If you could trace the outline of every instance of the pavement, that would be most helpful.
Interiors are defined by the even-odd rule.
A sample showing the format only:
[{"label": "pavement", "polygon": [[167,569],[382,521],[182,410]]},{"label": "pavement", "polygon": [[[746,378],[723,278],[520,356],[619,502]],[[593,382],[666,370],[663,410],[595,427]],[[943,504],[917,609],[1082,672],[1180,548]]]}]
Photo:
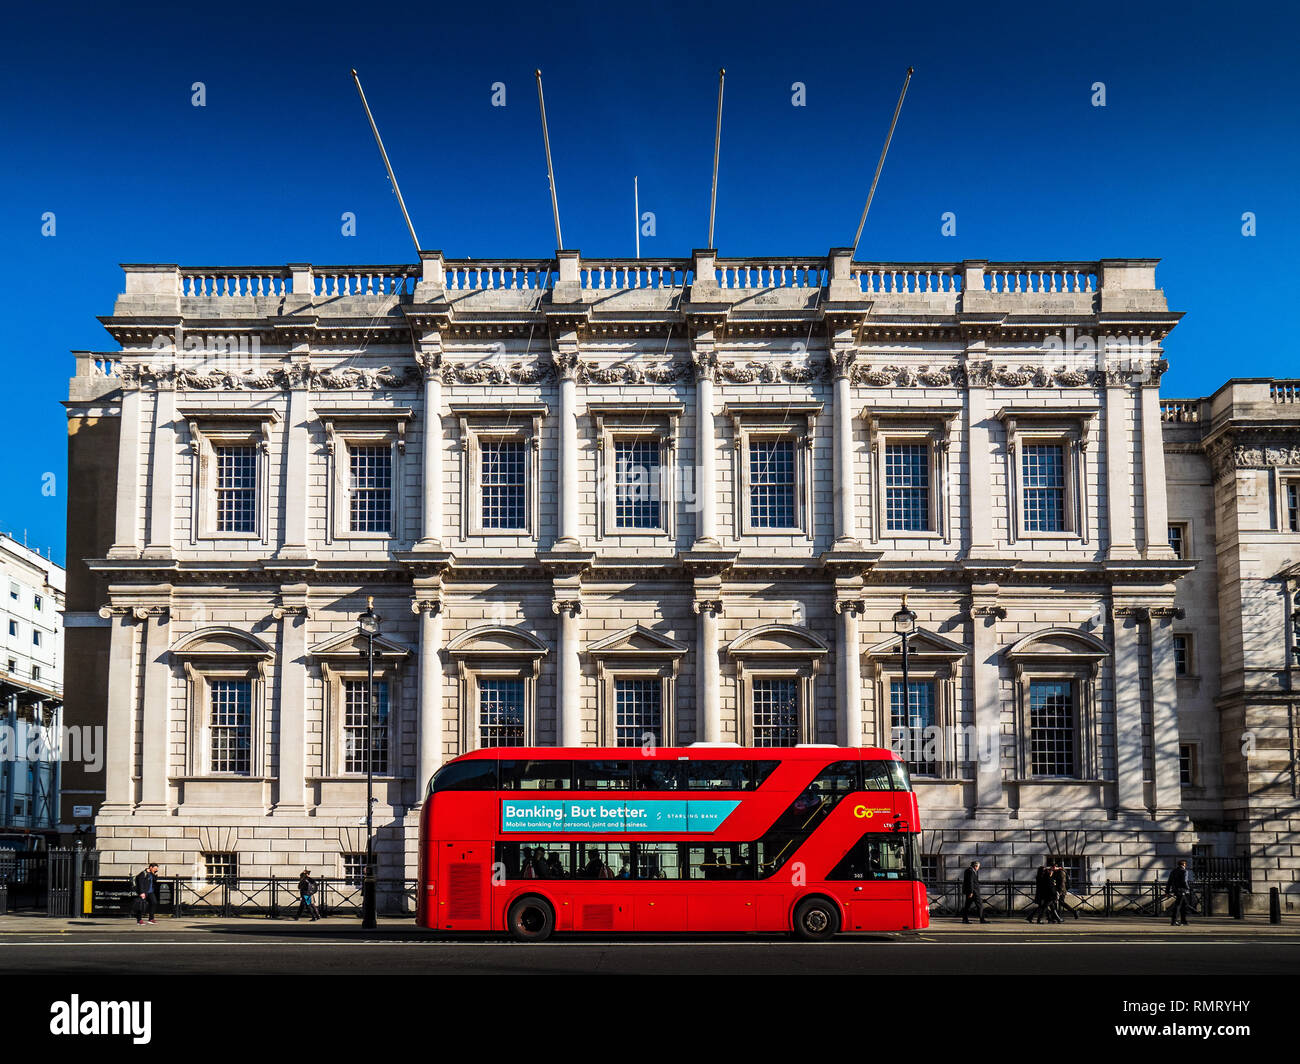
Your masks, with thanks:
[{"label": "pavement", "polygon": [[959,919],[941,918],[925,931],[892,935],[844,934],[827,943],[803,943],[786,936],[559,936],[544,944],[524,945],[493,935],[454,935],[418,929],[409,918],[382,918],[377,929],[365,931],[356,917],[334,917],[315,922],[249,917],[235,919],[159,917],[156,926],[109,918],[49,919],[38,916],[0,916],[0,973],[161,974],[360,974],[658,973],[735,974],[760,973],[840,974],[1132,974],[1229,975],[1300,974],[1300,919],[1269,926],[1266,917],[1204,920],[1185,928],[1143,918],[1082,919],[1065,925],[1029,924],[1018,918],[964,926]]}]

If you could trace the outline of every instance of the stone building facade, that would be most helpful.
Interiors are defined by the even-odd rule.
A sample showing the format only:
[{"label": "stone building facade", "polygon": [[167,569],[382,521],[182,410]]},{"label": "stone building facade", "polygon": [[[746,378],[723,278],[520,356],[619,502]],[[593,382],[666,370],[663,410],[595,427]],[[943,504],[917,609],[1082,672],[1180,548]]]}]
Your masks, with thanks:
[{"label": "stone building facade", "polygon": [[[1206,547],[1218,536],[1224,502],[1205,496],[1214,439],[1170,419],[1159,393],[1165,338],[1178,320],[1155,283],[1155,262],[868,264],[839,249],[811,259],[584,260],[573,250],[548,261],[452,261],[429,251],[415,267],[212,269],[132,265],[106,328],[121,350],[79,354],[67,410],[86,461],[97,461],[98,537],[71,576],[86,598],[68,652],[107,663],[78,712],[107,718],[109,767],[95,826],[108,869],[156,857],[168,872],[238,868],[240,875],[355,870],[366,798],[356,727],[365,699],[357,619],[371,596],[380,616],[380,876],[412,875],[419,803],[442,760],[484,744],[790,743],[881,744],[906,736],[924,816],[928,874],[947,875],[977,852],[996,875],[1021,875],[1047,851],[1067,857],[1090,879],[1138,879],[1197,845],[1220,857],[1244,852],[1238,822],[1254,808],[1228,796],[1250,773],[1218,752],[1215,715],[1277,718],[1282,700],[1231,710],[1219,699]],[[906,693],[891,619],[904,597],[918,617]],[[1202,685],[1180,679],[1183,628],[1194,614]],[[1195,529],[1191,547],[1170,544],[1170,499]],[[1201,745],[1196,784],[1181,782],[1191,741]]]}]

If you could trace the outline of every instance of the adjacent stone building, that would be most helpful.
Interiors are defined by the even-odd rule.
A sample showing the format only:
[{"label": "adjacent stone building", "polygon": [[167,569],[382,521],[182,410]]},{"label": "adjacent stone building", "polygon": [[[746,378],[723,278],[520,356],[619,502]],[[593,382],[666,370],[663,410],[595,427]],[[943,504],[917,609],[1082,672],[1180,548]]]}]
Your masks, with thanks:
[{"label": "adjacent stone building", "polygon": [[[431,251],[414,267],[211,269],[127,265],[125,291],[104,323],[120,351],[80,354],[68,404],[74,478],[94,479],[89,496],[70,499],[70,531],[91,499],[68,599],[80,603],[68,655],[87,664],[75,713],[108,721],[108,774],[95,825],[108,870],[159,858],[166,872],[355,874],[363,847],[365,668],[356,621],[371,596],[382,619],[377,697],[381,876],[412,875],[419,801],[443,759],[488,744],[882,743],[905,739],[924,813],[927,875],[948,876],[977,853],[996,876],[1022,875],[1047,852],[1069,859],[1080,878],[1139,880],[1181,853],[1250,858],[1256,884],[1299,889],[1286,823],[1296,824],[1293,646],[1278,637],[1277,620],[1294,607],[1295,505],[1284,463],[1273,462],[1272,530],[1258,536],[1264,478],[1226,472],[1255,430],[1297,446],[1294,386],[1262,383],[1256,405],[1233,406],[1236,383],[1206,402],[1161,403],[1164,340],[1177,321],[1156,285],[1152,259],[1075,263],[862,264],[840,248],[816,259],[735,260],[700,250],[687,260],[450,261]],[[904,599],[917,616],[906,692],[892,617]],[[1232,752],[1242,727],[1259,737],[1253,758]]]}]

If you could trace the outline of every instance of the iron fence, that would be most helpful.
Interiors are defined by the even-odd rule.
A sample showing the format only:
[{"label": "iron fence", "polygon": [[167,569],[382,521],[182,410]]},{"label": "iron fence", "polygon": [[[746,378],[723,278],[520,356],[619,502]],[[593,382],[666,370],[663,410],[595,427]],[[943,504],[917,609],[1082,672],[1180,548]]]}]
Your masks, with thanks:
[{"label": "iron fence", "polygon": [[[1108,882],[1096,885],[1086,884],[1068,890],[1066,904],[1074,913],[1105,918],[1126,915],[1156,917],[1163,914],[1166,903],[1164,881],[1143,882]],[[1030,879],[981,882],[983,903],[987,912],[998,915],[1028,917],[1036,907],[1036,883]],[[962,880],[926,883],[930,916],[960,915],[965,903]],[[1207,885],[1198,894],[1198,900],[1207,916],[1211,906],[1208,899],[1229,889],[1228,884],[1221,889]]]},{"label": "iron fence", "polygon": [[[230,877],[212,881],[174,876],[172,913],[177,916],[260,916],[266,918],[294,917],[299,911],[298,877]],[[314,877],[318,888],[315,901],[322,916],[361,914],[362,892],[360,882],[344,877]],[[376,879],[376,901],[379,914],[387,916],[414,916],[417,881],[413,879],[385,879]]]}]

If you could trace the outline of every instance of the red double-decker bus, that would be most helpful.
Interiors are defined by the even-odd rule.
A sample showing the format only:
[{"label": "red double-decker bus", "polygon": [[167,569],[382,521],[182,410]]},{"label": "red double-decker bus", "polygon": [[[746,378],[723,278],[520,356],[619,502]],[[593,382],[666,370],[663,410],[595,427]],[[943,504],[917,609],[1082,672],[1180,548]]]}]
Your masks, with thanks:
[{"label": "red double-decker bus", "polygon": [[757,748],[691,746],[642,752],[639,748],[490,748],[469,753],[446,763],[432,779],[421,821],[417,923],[425,928],[455,931],[507,931],[521,941],[542,941],[555,932],[791,932],[807,940],[825,940],[840,931],[896,931],[928,927],[927,897],[919,875],[917,805],[902,761],[889,749],[821,747]]}]

